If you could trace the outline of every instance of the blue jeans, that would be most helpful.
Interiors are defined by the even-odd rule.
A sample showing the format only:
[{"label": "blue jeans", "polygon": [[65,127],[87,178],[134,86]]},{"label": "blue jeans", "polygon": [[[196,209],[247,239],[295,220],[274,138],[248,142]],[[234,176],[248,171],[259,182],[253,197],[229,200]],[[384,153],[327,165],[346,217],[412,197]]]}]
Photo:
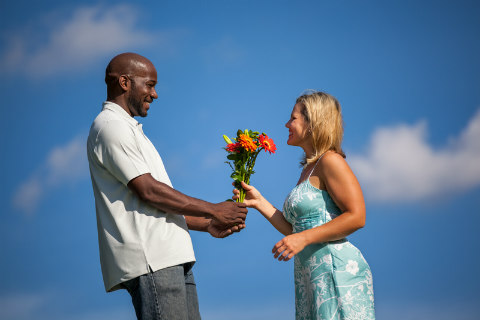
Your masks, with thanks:
[{"label": "blue jeans", "polygon": [[175,266],[148,273],[123,283],[124,288],[130,293],[138,320],[200,320],[199,306],[195,282],[191,268],[193,264],[189,264]]}]

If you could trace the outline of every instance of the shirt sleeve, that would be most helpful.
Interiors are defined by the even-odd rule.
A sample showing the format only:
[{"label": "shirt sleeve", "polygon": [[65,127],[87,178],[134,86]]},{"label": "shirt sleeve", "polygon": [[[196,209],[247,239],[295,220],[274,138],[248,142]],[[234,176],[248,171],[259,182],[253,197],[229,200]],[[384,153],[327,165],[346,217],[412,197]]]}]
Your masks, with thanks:
[{"label": "shirt sleeve", "polygon": [[109,121],[98,134],[94,151],[99,163],[117,179],[125,185],[133,179],[143,174],[150,172],[135,135],[134,129],[127,124],[121,121]]}]

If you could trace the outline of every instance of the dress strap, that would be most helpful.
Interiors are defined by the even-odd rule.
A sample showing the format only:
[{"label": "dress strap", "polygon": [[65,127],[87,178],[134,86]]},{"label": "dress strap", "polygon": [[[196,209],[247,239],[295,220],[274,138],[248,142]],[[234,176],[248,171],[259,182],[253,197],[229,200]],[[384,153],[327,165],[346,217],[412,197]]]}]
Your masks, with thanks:
[{"label": "dress strap", "polygon": [[316,167],[320,159],[324,156],[326,152],[324,152],[317,160],[309,175],[308,174],[307,180],[309,179]]}]

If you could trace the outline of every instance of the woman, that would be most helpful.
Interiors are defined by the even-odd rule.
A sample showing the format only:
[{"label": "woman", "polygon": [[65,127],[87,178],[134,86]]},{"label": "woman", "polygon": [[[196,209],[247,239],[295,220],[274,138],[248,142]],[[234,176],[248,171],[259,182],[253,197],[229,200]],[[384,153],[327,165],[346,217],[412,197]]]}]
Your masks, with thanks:
[{"label": "woman", "polygon": [[[283,208],[283,213],[274,207],[252,186],[242,183],[242,187],[246,190],[245,205],[256,209],[280,232],[286,236],[273,247],[274,257],[281,261],[288,261],[294,256],[296,311],[296,319],[374,319],[373,286],[370,268],[358,249],[351,244],[345,237],[363,227],[365,223],[365,205],[360,185],[347,163],[341,147],[343,128],[340,105],[334,97],[321,91],[300,96],[297,100],[286,126],[289,130],[288,145],[301,147],[305,154],[302,162],[303,170],[296,186],[286,198]],[[234,190],[234,199],[238,198],[239,190]]]}]

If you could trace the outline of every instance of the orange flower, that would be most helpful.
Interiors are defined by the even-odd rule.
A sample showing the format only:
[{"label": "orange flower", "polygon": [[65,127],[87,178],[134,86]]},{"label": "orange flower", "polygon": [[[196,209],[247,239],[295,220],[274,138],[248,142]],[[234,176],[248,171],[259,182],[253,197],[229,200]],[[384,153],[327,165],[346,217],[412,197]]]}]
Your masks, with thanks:
[{"label": "orange flower", "polygon": [[250,151],[253,152],[257,149],[257,145],[256,144],[252,139],[252,138],[245,134],[240,134],[239,139],[238,137],[238,142],[242,148],[243,147],[246,151]]},{"label": "orange flower", "polygon": [[271,153],[275,153],[276,149],[276,145],[274,144],[273,139],[272,139],[267,136],[262,134],[262,135],[259,136],[259,140],[261,147],[263,147],[265,150],[266,153],[268,151],[271,155]]},{"label": "orange flower", "polygon": [[239,152],[241,147],[239,143],[231,143],[226,146],[226,150],[229,152],[233,152],[234,153]]}]

